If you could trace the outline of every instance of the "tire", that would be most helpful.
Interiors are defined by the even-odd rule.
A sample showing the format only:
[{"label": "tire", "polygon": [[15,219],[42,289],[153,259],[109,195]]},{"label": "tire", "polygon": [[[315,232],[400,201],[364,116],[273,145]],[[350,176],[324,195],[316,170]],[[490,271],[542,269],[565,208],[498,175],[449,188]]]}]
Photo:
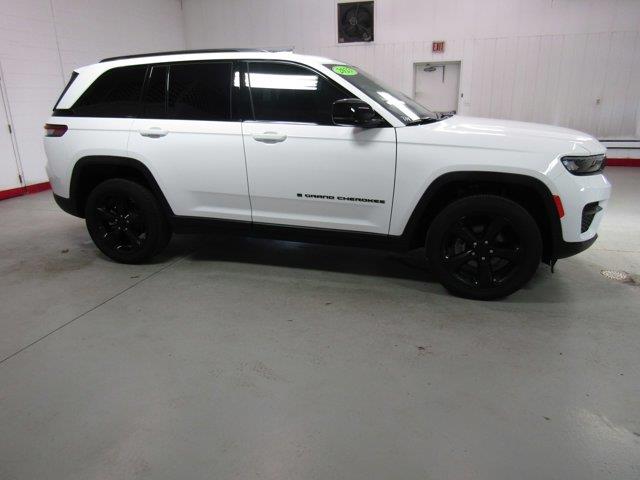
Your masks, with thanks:
[{"label": "tire", "polygon": [[85,212],[86,225],[90,235],[95,244],[106,256],[120,263],[137,264],[148,260],[165,248],[171,237],[171,232],[166,218],[157,200],[147,188],[133,181],[118,178],[104,181],[94,188],[89,195],[86,203]]},{"label": "tire", "polygon": [[457,200],[445,207],[432,222],[427,233],[425,246],[429,265],[433,273],[443,286],[456,295],[471,299],[488,300],[505,297],[518,290],[528,282],[537,270],[542,254],[542,238],[535,220],[522,206],[506,198],[492,195],[474,195]]}]

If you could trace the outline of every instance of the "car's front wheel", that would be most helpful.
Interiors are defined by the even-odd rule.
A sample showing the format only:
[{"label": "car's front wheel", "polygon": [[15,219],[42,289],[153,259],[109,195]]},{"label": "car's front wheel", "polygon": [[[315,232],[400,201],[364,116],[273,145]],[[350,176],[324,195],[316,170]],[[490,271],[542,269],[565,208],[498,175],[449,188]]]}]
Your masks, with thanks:
[{"label": "car's front wheel", "polygon": [[509,199],[492,195],[474,195],[454,201],[442,210],[431,223],[426,237],[426,252],[431,270],[437,278],[448,290],[463,297],[488,300],[507,296],[519,289],[533,276],[540,262],[542,251],[542,241],[539,229],[534,219],[523,207]]},{"label": "car's front wheel", "polygon": [[95,187],[88,196],[85,209],[86,224],[90,235],[97,247],[106,255],[112,259],[122,263],[139,263],[147,260],[162,250],[168,243],[171,233],[167,220],[156,199],[148,189],[133,181],[118,178],[104,181]]}]

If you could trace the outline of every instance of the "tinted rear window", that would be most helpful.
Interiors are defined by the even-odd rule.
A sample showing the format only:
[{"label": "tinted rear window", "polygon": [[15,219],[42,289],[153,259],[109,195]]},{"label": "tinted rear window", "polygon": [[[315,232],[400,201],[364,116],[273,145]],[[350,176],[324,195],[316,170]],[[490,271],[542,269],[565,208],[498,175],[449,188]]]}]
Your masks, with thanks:
[{"label": "tinted rear window", "polygon": [[145,65],[116,68],[106,71],[84,92],[71,108],[74,116],[103,117],[132,117],[138,114],[141,92],[147,67]]},{"label": "tinted rear window", "polygon": [[231,116],[231,78],[232,62],[213,62],[211,63],[176,64],[170,66],[167,94],[167,117],[173,119],[200,120],[229,120]]}]

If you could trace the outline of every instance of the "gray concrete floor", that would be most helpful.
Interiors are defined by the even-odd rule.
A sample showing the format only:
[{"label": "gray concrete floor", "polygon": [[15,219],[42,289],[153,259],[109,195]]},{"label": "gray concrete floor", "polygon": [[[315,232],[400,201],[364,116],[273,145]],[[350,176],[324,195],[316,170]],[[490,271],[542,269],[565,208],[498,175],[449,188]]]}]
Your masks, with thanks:
[{"label": "gray concrete floor", "polygon": [[49,192],[0,202],[0,479],[351,479],[638,479],[640,475],[640,290],[637,285],[614,282],[601,276],[601,269],[621,269],[640,274],[640,169],[608,168],[615,190],[599,240],[590,251],[559,263],[555,275],[543,266],[529,286],[506,300],[489,303],[452,298],[420,268],[420,260],[373,251],[215,237],[175,237],[167,253],[154,264],[131,267],[110,262],[95,250],[81,221],[57,210]]}]

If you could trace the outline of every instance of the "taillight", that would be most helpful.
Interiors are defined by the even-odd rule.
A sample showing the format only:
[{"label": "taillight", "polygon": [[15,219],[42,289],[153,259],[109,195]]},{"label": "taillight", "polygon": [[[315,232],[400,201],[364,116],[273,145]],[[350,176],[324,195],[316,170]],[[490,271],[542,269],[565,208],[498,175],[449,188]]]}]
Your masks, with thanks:
[{"label": "taillight", "polygon": [[67,125],[55,124],[45,124],[44,128],[45,130],[45,137],[59,137],[63,136],[68,129]]}]

